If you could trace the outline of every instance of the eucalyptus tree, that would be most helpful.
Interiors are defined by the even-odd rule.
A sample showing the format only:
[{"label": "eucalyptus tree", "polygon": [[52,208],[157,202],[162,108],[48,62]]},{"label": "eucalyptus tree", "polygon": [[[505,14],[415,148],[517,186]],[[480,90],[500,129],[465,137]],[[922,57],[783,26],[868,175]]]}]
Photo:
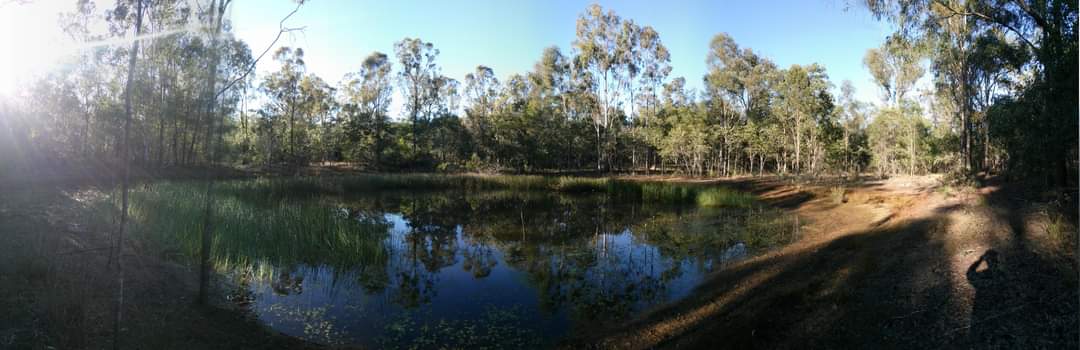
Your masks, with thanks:
[{"label": "eucalyptus tree", "polygon": [[[981,169],[998,170],[1000,156],[993,149],[993,143],[990,137],[990,110],[1000,95],[1008,93],[1021,93],[1028,79],[1025,75],[1025,66],[1031,54],[1022,47],[1011,44],[1006,32],[1000,29],[993,28],[982,33],[975,41],[969,62],[973,65],[972,74],[972,85],[975,91],[972,99],[973,119],[979,125],[976,133],[980,139],[982,156],[974,158]],[[1005,131],[1013,126],[1009,125],[1004,127]]]},{"label": "eucalyptus tree", "polygon": [[637,90],[634,85],[635,81],[640,73],[643,64],[640,44],[642,28],[631,19],[628,18],[621,21],[616,38],[617,44],[616,48],[617,56],[620,61],[619,67],[623,71],[617,76],[623,80],[619,83],[621,88],[625,89],[627,94],[626,99],[630,109],[628,116],[632,119],[636,117],[635,109],[635,94]]},{"label": "eucalyptus tree", "polygon": [[621,28],[622,19],[612,11],[605,12],[601,6],[593,3],[577,20],[576,38],[572,45],[576,51],[575,66],[579,69],[583,87],[595,98],[595,107],[591,109],[591,117],[596,139],[596,169],[601,171],[612,164],[610,151],[614,130],[621,114],[620,107],[620,98],[622,90],[624,68],[627,62],[624,50],[627,46],[620,44]]},{"label": "eucalyptus tree", "polygon": [[490,158],[493,152],[492,119],[497,107],[496,103],[500,90],[500,84],[492,69],[482,65],[478,65],[473,73],[468,73],[465,77],[464,98],[467,105],[465,109],[465,126],[473,138],[479,157],[486,160]]},{"label": "eucalyptus tree", "polygon": [[439,95],[431,91],[436,84],[436,80],[440,77],[439,68],[434,61],[440,52],[432,44],[417,38],[405,38],[395,44],[395,53],[401,66],[398,75],[398,83],[405,101],[404,111],[408,116],[410,127],[410,139],[414,154],[418,152],[417,145],[419,130],[418,125],[427,117],[424,112],[431,110],[431,105],[439,102],[431,97]]},{"label": "eucalyptus tree", "polygon": [[885,103],[889,105],[896,106],[900,104],[914,87],[916,83],[925,73],[922,50],[917,43],[913,43],[904,36],[889,36],[881,47],[869,49],[864,58],[864,64],[868,69],[875,81],[882,90]]},{"label": "eucalyptus tree", "polygon": [[782,113],[783,124],[788,127],[787,133],[791,138],[795,158],[788,161],[794,173],[801,173],[803,169],[803,162],[802,155],[804,136],[810,136],[811,155],[812,165],[811,169],[816,171],[817,151],[817,118],[826,117],[832,114],[831,96],[828,91],[830,87],[824,68],[816,64],[811,64],[806,66],[794,65],[782,72],[776,88],[778,98],[777,113]]},{"label": "eucalyptus tree", "polygon": [[368,160],[376,166],[381,165],[383,149],[387,146],[389,137],[388,128],[388,108],[392,98],[392,82],[391,78],[392,64],[387,55],[380,52],[373,52],[362,61],[360,72],[348,74],[339,90],[342,95],[342,113],[345,120],[346,139],[349,143],[349,156],[353,159],[361,158],[361,154],[369,154]]},{"label": "eucalyptus tree", "polygon": [[464,159],[466,150],[468,146],[465,140],[468,134],[456,113],[460,106],[461,86],[459,81],[450,77],[439,75],[430,81],[426,87],[427,99],[423,113],[430,132],[430,137],[425,137],[423,148],[433,156],[437,166],[444,170],[450,165],[459,163]]},{"label": "eucalyptus tree", "polygon": [[892,174],[903,173],[905,169],[910,174],[915,173],[918,169],[919,164],[925,164],[924,159],[927,135],[927,128],[925,120],[918,116],[922,113],[920,107],[914,102],[909,100],[898,106],[892,106],[878,110],[874,118],[867,127],[868,141],[873,154],[872,163],[880,174]]},{"label": "eucalyptus tree", "polygon": [[[121,180],[121,210],[119,218],[114,251],[117,263],[117,275],[119,288],[117,290],[117,302],[114,315],[113,340],[113,348],[117,350],[120,346],[120,332],[122,319],[124,299],[124,271],[122,262],[124,253],[123,246],[128,217],[129,202],[130,152],[129,134],[133,117],[133,102],[132,98],[137,59],[140,41],[138,39],[142,32],[143,8],[142,0],[135,0],[135,9],[133,30],[136,40],[132,40],[131,49],[128,53],[127,74],[124,95],[124,112],[123,135],[121,146],[122,175]],[[127,6],[122,2],[117,5],[117,12],[127,12]]]},{"label": "eucalyptus tree", "polygon": [[566,94],[570,88],[571,81],[571,64],[568,57],[564,56],[557,46],[544,48],[540,60],[533,65],[533,71],[529,73],[529,79],[534,87],[533,91],[538,98],[549,104],[559,112],[569,118],[573,117],[567,105],[567,98]]},{"label": "eucalyptus tree", "polygon": [[337,122],[335,116],[337,106],[333,98],[335,89],[319,77],[313,74],[309,74],[304,76],[299,85],[302,113],[304,117],[303,124],[305,128],[303,134],[308,136],[306,144],[310,144],[310,151],[305,150],[305,156],[314,154],[319,160],[325,162],[329,157],[332,150],[339,149],[339,137],[335,134]]},{"label": "eucalyptus tree", "polygon": [[[751,142],[740,136],[757,137],[752,133],[740,132],[741,124],[753,121],[758,125],[763,125],[772,94],[770,85],[777,75],[775,65],[769,60],[759,56],[748,48],[740,48],[731,36],[725,33],[719,33],[710,41],[710,49],[706,59],[708,70],[704,79],[707,95],[713,105],[719,107],[714,113],[718,113],[730,106],[741,114],[741,118],[724,118],[720,125],[722,147],[729,151],[722,155],[726,164],[729,158],[735,158],[732,151],[735,145]],[[758,148],[746,148],[746,156],[750,159],[755,157],[754,151]]]},{"label": "eucalyptus tree", "polygon": [[[899,131],[908,137],[902,142],[887,142],[896,138],[894,134],[874,133],[874,137],[883,137],[887,140],[870,140],[875,146],[875,153],[878,157],[885,155],[886,159],[895,158],[883,153],[894,151],[882,149],[885,147],[906,147],[908,152],[908,174],[914,174],[917,166],[917,154],[922,123],[921,109],[904,106],[913,102],[907,98],[907,94],[913,89],[916,83],[925,73],[923,66],[921,48],[904,37],[895,35],[888,37],[881,47],[869,49],[864,58],[864,63],[882,92],[883,106],[877,111],[880,119],[895,119],[888,122],[890,126],[897,127],[892,133]],[[892,165],[886,160],[885,165]],[[883,165],[879,161],[879,167]]]},{"label": "eucalyptus tree", "polygon": [[584,109],[580,108],[583,96],[575,87],[573,65],[570,58],[565,55],[555,46],[546,48],[528,76],[531,87],[530,91],[532,111],[539,125],[535,126],[539,132],[544,154],[543,164],[560,168],[581,168],[592,147],[592,138],[589,134],[587,117],[582,116]]},{"label": "eucalyptus tree", "polygon": [[742,112],[746,118],[759,117],[765,113],[771,98],[771,84],[776,78],[776,65],[770,60],[758,55],[748,48],[740,48],[731,36],[725,33],[720,33],[713,37],[708,55],[706,59],[708,70],[705,77],[706,86],[712,94],[718,95],[722,94],[731,100]]},{"label": "eucalyptus tree", "polygon": [[933,68],[938,88],[946,93],[961,124],[962,133],[960,150],[965,168],[974,170],[972,119],[978,92],[975,71],[982,69],[974,62],[977,40],[988,32],[1001,32],[1011,47],[1031,53],[1021,74],[1030,76],[1020,88],[1002,92],[988,115],[995,138],[1007,153],[1010,169],[1036,175],[1044,175],[1058,184],[1073,183],[1076,164],[1077,135],[1073,131],[1077,126],[1077,37],[1076,30],[1077,6],[1075,1],[1065,0],[1038,1],[1034,0],[1003,1],[981,0],[869,0],[865,3],[877,15],[899,24],[901,33],[934,43]]},{"label": "eucalyptus tree", "polygon": [[838,101],[839,119],[842,143],[840,148],[842,163],[841,169],[857,174],[865,164],[865,160],[868,156],[866,146],[865,125],[868,119],[868,105],[855,97],[855,88],[851,80],[844,80],[841,85]]},{"label": "eucalyptus tree", "polygon": [[640,81],[642,88],[639,100],[633,102],[641,105],[642,111],[639,115],[642,136],[646,145],[645,152],[645,169],[649,170],[652,159],[653,151],[650,140],[660,137],[656,131],[650,127],[650,120],[655,118],[659,104],[659,96],[661,87],[672,69],[670,62],[670,53],[661,40],[658,32],[650,26],[643,26],[639,35],[639,58],[641,72]]},{"label": "eucalyptus tree", "polygon": [[[279,70],[264,77],[260,88],[266,96],[268,100],[261,114],[265,121],[269,123],[268,127],[263,129],[267,138],[267,162],[273,162],[277,153],[279,139],[285,138],[287,150],[285,158],[291,162],[296,162],[300,160],[300,154],[298,148],[299,143],[296,123],[298,118],[302,117],[302,97],[300,89],[300,85],[305,73],[304,51],[300,48],[281,47],[275,51],[273,58],[281,64]],[[278,132],[284,134],[279,137]],[[276,125],[280,123],[285,125]]]}]

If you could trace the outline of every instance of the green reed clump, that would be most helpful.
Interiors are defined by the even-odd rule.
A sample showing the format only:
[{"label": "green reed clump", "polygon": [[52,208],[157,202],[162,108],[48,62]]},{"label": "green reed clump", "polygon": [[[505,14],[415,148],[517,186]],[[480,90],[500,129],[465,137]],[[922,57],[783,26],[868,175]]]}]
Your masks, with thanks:
[{"label": "green reed clump", "polygon": [[[386,251],[383,241],[387,234],[388,224],[381,218],[359,218],[350,216],[346,211],[319,204],[318,198],[269,198],[269,202],[253,202],[253,196],[216,195],[213,204],[213,258],[218,265],[248,265],[265,262],[280,266],[303,264],[311,266],[327,265],[342,268],[348,268],[385,263]],[[205,196],[204,187],[194,183],[162,183],[133,191],[131,206],[134,232],[171,247],[191,258],[198,257],[204,220]],[[225,182],[218,185],[223,193],[230,193],[261,184],[272,187],[276,184],[258,181],[253,183]],[[273,193],[274,189],[259,189],[260,194]]]},{"label": "green reed clump", "polygon": [[710,187],[699,192],[696,197],[696,201],[699,206],[708,207],[721,207],[750,208],[755,204],[756,198],[751,194],[733,190],[723,187]]},{"label": "green reed clump", "polygon": [[458,189],[473,191],[507,190],[512,191],[550,191],[575,194],[606,194],[615,198],[661,204],[694,204],[711,207],[750,207],[755,201],[752,195],[722,187],[685,183],[628,181],[605,178],[575,177],[551,177],[532,175],[453,175],[431,174],[365,174],[351,176],[327,178],[263,179],[252,181],[239,181],[226,192],[238,197],[247,198],[257,201],[264,201],[302,195],[308,196],[329,193],[359,193],[392,190],[435,191]]},{"label": "green reed clump", "polygon": [[496,189],[507,190],[529,191],[538,190],[550,190],[557,185],[557,179],[550,177],[535,175],[494,175],[490,176],[478,175],[462,175],[471,182],[472,188],[486,190]]},{"label": "green reed clump", "polygon": [[465,181],[462,176],[454,175],[420,174],[363,174],[329,179],[339,185],[341,189],[347,192],[387,190],[441,190],[459,187],[464,185]]},{"label": "green reed clump", "polygon": [[641,201],[669,204],[690,204],[694,203],[703,188],[698,185],[661,182],[655,183],[638,183],[637,186],[640,189]]},{"label": "green reed clump", "polygon": [[560,177],[555,182],[552,189],[559,192],[570,193],[608,192],[615,181],[605,178],[595,178],[573,177]]}]

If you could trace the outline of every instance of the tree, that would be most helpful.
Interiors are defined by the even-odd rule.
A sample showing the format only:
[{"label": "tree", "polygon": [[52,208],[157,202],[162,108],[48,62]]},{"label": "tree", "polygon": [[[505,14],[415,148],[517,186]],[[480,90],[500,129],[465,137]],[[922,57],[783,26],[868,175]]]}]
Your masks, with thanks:
[{"label": "tree", "polygon": [[[989,109],[990,130],[1003,131],[998,134],[988,132],[1007,154],[1010,171],[1042,176],[1050,183],[1067,185],[1075,181],[1077,138],[1075,131],[1077,124],[1077,38],[1076,29],[1077,7],[1074,1],[1061,0],[1039,1],[1029,0],[1007,1],[972,0],[900,0],[890,1],[872,0],[865,2],[871,11],[900,25],[899,32],[934,44],[933,67],[939,93],[949,100],[961,128],[960,149],[963,167],[970,173],[978,169],[973,144],[976,140],[973,119],[977,112],[979,70],[996,68],[977,65],[978,41],[986,35],[999,35],[1005,38],[1008,46],[1031,53],[1020,67],[1026,67],[1020,76],[1029,75],[1021,88],[1000,91],[1001,109],[994,103]],[[1025,130],[1009,131],[1022,124]],[[994,119],[1003,124],[995,127]],[[1032,114],[1014,113],[1023,110]]]},{"label": "tree", "polygon": [[[121,147],[121,156],[123,167],[121,182],[121,209],[116,238],[115,251],[117,262],[119,288],[117,290],[117,302],[116,306],[113,333],[114,337],[113,348],[119,349],[120,334],[124,296],[123,241],[127,224],[129,204],[130,160],[130,142],[129,137],[133,116],[132,107],[132,98],[137,59],[137,55],[139,51],[139,40],[133,40],[128,55],[128,71],[125,85],[124,100],[124,113],[123,136]],[[143,5],[141,0],[135,0],[134,38],[139,38],[142,29]],[[120,2],[118,11],[124,11],[124,4]]]},{"label": "tree", "polygon": [[[921,116],[921,109],[915,104],[909,101],[903,105],[887,107],[879,110],[867,129],[868,138],[873,151],[873,164],[880,174],[898,174],[906,171],[909,175],[914,174],[921,168],[925,168],[924,155],[928,146],[926,142],[928,129],[925,120]],[[902,130],[907,132],[896,132]]]},{"label": "tree", "polygon": [[466,75],[464,92],[467,105],[465,112],[466,114],[465,125],[474,140],[481,158],[486,159],[491,158],[493,145],[491,119],[495,111],[500,87],[499,82],[491,68],[481,65],[476,67],[475,72]]},{"label": "tree", "polygon": [[[287,153],[285,159],[294,164],[298,164],[305,159],[301,153],[303,147],[299,144],[302,140],[297,130],[297,120],[302,112],[302,95],[300,89],[300,84],[303,79],[305,70],[305,64],[303,59],[304,51],[299,48],[280,47],[274,54],[273,58],[281,64],[279,70],[265,77],[261,86],[262,91],[266,94],[269,100],[262,114],[267,123],[268,127],[263,130],[267,132],[268,144],[266,160],[268,165],[274,161],[277,154],[279,136],[276,132],[283,132],[287,148]],[[276,125],[283,122],[285,125]]]},{"label": "tree", "polygon": [[837,144],[840,148],[834,148],[836,156],[841,159],[840,169],[857,174],[866,166],[870,156],[867,147],[867,137],[865,131],[866,123],[868,119],[868,105],[855,99],[855,89],[851,81],[845,80],[841,86],[841,93],[839,97],[839,122],[842,135],[841,136],[842,143]]},{"label": "tree", "polygon": [[890,36],[880,48],[869,49],[864,59],[864,64],[869,70],[875,81],[883,91],[883,98],[886,103],[894,106],[902,103],[915,84],[925,73],[922,64],[922,54],[919,48],[902,36]]},{"label": "tree", "polygon": [[[760,125],[768,113],[772,93],[770,84],[777,79],[776,67],[772,62],[757,55],[751,49],[740,49],[733,39],[725,33],[715,35],[710,44],[710,50],[706,60],[709,69],[704,79],[708,98],[718,114],[725,109],[734,108],[741,119],[736,118],[735,114],[727,116],[721,123],[721,136],[722,148],[726,150],[721,156],[727,164],[736,143],[747,143],[751,141],[744,139],[740,140],[739,136],[755,137],[750,134],[736,132],[743,123],[753,122]],[[755,148],[750,148],[747,157],[752,160]]]},{"label": "tree", "polygon": [[380,52],[374,52],[363,60],[359,73],[348,73],[340,90],[342,94],[342,113],[345,120],[350,159],[366,159],[377,167],[381,164],[383,151],[388,145],[389,139],[387,125],[389,121],[387,114],[391,98],[392,88],[390,76],[392,65],[387,56]]},{"label": "tree", "polygon": [[831,96],[828,91],[830,87],[824,68],[816,64],[805,66],[794,65],[782,72],[782,78],[778,81],[777,90],[778,101],[777,110],[782,115],[792,141],[794,156],[790,161],[791,168],[796,173],[801,173],[803,164],[802,153],[804,136],[810,136],[811,147],[817,147],[816,140],[815,123],[811,123],[814,119],[831,115]]},{"label": "tree", "polygon": [[611,139],[617,116],[620,116],[619,101],[623,69],[627,62],[624,50],[627,45],[620,46],[621,18],[612,11],[604,12],[602,7],[593,3],[577,20],[577,39],[572,43],[577,52],[575,59],[575,66],[582,73],[579,77],[587,91],[595,97],[595,106],[592,110],[591,116],[596,139],[597,170],[603,170],[612,164],[608,150],[613,146]]},{"label": "tree", "polygon": [[[879,111],[878,117],[884,119],[880,122],[876,120],[872,125],[876,127],[872,137],[884,138],[884,140],[871,140],[879,157],[884,156],[885,166],[891,166],[890,160],[898,157],[887,155],[895,151],[887,147],[907,147],[908,173],[912,176],[916,171],[918,158],[917,153],[922,137],[924,126],[921,120],[920,109],[908,105],[913,103],[905,97],[925,72],[921,64],[921,51],[903,36],[890,36],[880,48],[869,49],[864,59],[864,63],[883,92],[883,106]],[[907,135],[906,140],[899,142],[893,139],[898,129]],[[881,130],[881,125],[890,125],[898,128],[888,133]],[[883,165],[879,164],[879,172]],[[889,172],[895,172],[894,168]]]},{"label": "tree", "polygon": [[398,76],[398,80],[405,103],[405,113],[409,116],[412,152],[420,152],[417,148],[418,125],[427,118],[431,118],[425,112],[431,110],[431,105],[438,102],[431,97],[439,95],[433,91],[436,87],[439,76],[439,68],[434,62],[439,53],[431,43],[425,42],[417,38],[405,38],[395,44],[395,52],[401,66]]},{"label": "tree", "polygon": [[[304,149],[305,158],[317,158],[321,161],[327,160],[330,151],[338,148],[337,142],[338,138],[334,133],[337,122],[333,116],[337,106],[333,98],[334,90],[329,84],[317,76],[309,74],[302,79],[299,85],[302,112],[305,117],[303,124],[310,129],[304,130],[304,134],[310,135],[310,150]],[[312,153],[318,155],[313,157]]]}]

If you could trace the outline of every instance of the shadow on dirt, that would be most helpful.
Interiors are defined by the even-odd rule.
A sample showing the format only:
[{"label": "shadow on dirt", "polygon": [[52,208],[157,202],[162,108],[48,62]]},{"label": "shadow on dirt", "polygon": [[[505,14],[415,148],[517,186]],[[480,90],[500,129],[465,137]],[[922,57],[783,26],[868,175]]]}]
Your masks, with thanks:
[{"label": "shadow on dirt", "polygon": [[[1070,268],[1044,260],[1025,246],[1023,224],[1015,225],[1017,211],[1003,211],[1010,221],[1014,238],[992,242],[981,251],[958,251],[948,245],[949,213],[962,207],[946,207],[927,218],[893,221],[867,231],[846,235],[825,243],[737,265],[719,272],[697,289],[696,295],[656,311],[595,338],[576,338],[575,347],[584,344],[598,348],[764,348],[1077,348],[1079,332],[1076,281],[1067,277]],[[972,266],[953,267],[954,261],[967,261],[970,253],[982,255]]]}]

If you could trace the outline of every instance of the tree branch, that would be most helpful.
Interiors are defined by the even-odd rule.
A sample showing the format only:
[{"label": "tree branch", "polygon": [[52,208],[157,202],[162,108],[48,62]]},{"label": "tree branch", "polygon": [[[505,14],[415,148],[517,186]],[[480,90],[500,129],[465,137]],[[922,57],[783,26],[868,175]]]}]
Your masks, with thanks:
[{"label": "tree branch", "polygon": [[303,30],[307,27],[288,28],[284,26],[285,21],[286,21],[297,12],[303,4],[303,2],[298,2],[296,7],[289,13],[279,21],[279,31],[274,39],[255,60],[254,59],[241,75],[232,80],[213,96],[214,100],[218,98],[227,91],[234,85],[248,76],[255,68],[257,64],[276,44],[280,39],[283,34],[290,32]]},{"label": "tree branch", "polygon": [[999,25],[1004,27],[1013,33],[1022,40],[1033,50],[1038,50],[1038,47],[1034,45],[1031,41],[1026,38],[1020,31],[1008,24],[997,20],[983,13],[966,11],[961,11],[951,6],[940,0],[933,1],[956,15],[978,18],[990,23]]}]

